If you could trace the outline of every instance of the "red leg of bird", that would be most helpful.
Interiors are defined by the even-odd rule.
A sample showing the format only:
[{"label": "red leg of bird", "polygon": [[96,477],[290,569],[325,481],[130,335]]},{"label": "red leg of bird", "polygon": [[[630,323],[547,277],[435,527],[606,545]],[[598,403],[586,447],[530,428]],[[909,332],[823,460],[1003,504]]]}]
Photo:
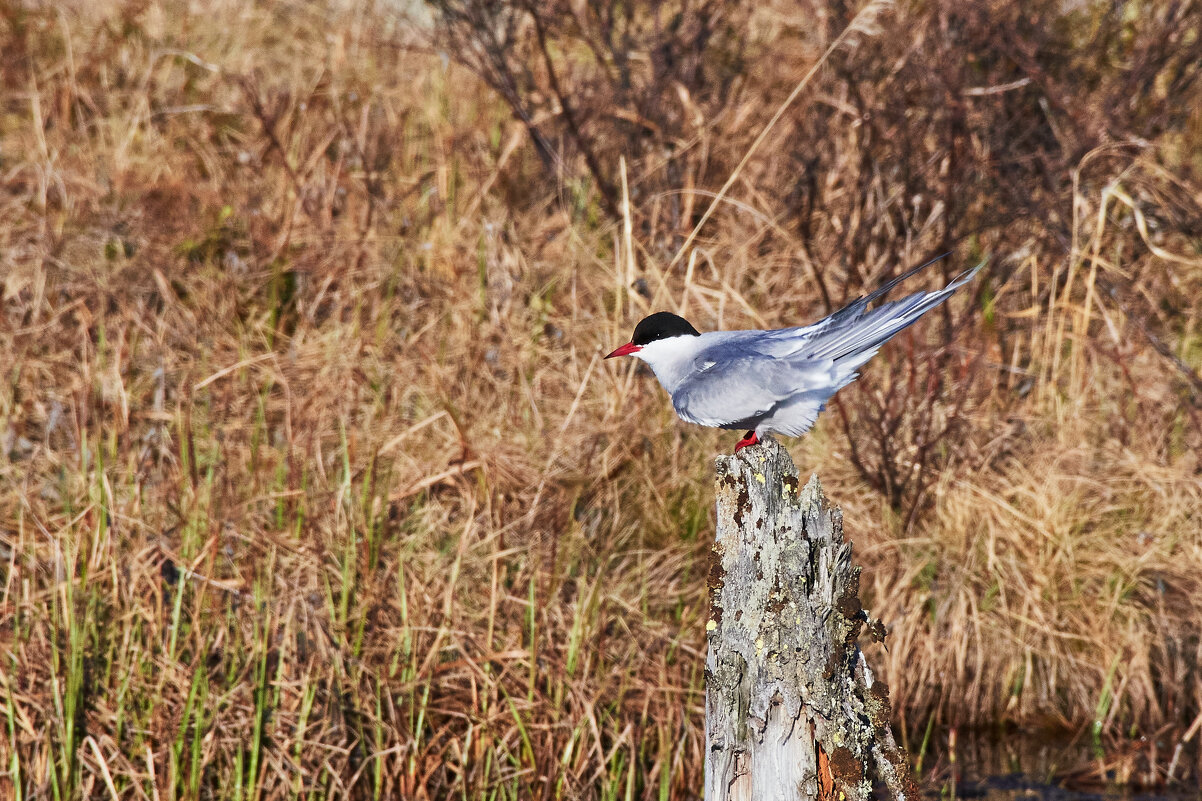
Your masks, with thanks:
[{"label": "red leg of bird", "polygon": [[757,444],[759,442],[756,431],[752,430],[747,432],[745,436],[736,444],[734,451],[736,454],[743,448],[748,446]]}]

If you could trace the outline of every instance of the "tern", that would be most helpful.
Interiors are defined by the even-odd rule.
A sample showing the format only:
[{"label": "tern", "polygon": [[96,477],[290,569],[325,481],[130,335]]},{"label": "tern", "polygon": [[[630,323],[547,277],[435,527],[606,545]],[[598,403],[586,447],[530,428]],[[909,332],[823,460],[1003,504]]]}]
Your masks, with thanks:
[{"label": "tern", "polygon": [[691,423],[731,430],[747,430],[734,452],[759,442],[768,433],[799,437],[811,428],[831,397],[858,376],[858,371],[884,343],[944,301],[975,276],[985,263],[966,271],[940,291],[918,293],[868,309],[868,305],[937,259],[905,273],[812,325],[777,329],[700,332],[683,317],[662,310],[640,320],[630,341],[604,357],[632,356],[646,362],[669,395],[679,418]]}]

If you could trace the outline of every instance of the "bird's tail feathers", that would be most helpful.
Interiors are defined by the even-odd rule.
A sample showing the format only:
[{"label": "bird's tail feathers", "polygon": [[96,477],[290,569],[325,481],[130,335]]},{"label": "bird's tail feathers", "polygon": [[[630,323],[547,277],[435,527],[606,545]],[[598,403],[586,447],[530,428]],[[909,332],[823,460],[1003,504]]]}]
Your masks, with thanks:
[{"label": "bird's tail feathers", "polygon": [[[851,373],[874,355],[880,346],[951,296],[956,290],[971,280],[984,265],[983,261],[976,266],[964,272],[944,288],[934,292],[919,292],[904,298],[884,304],[818,338],[812,350],[805,354],[807,358],[833,359],[841,372]],[[906,276],[902,276],[863,299],[864,303],[878,297]]]}]

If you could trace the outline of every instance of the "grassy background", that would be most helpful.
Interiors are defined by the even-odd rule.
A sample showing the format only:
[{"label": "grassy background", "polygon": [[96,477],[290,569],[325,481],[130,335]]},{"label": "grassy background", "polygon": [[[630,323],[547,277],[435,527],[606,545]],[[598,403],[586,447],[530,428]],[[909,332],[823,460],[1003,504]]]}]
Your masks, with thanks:
[{"label": "grassy background", "polygon": [[[705,590],[713,502],[710,457],[733,446],[732,435],[681,425],[649,374],[600,360],[647,310],[678,309],[702,328],[802,324],[944,248],[946,275],[992,254],[977,284],[889,347],[804,439],[787,443],[803,471],[818,471],[865,566],[864,603],[890,628],[888,650],[869,650],[914,750],[930,726],[1034,725],[1096,739],[1099,775],[1124,783],[1197,775],[1202,603],[1202,340],[1200,14],[1191,4],[913,3],[894,8],[836,52],[738,174],[735,166],[793,87],[853,15],[835,3],[733,5],[720,13],[634,6],[624,24],[566,5],[536,23],[512,7],[503,59],[481,57],[479,20],[444,2],[408,21],[393,4],[138,0],[53,4],[0,1],[0,706],[0,791],[9,797],[248,798],[308,797],[690,798],[700,789]],[[682,260],[672,258],[730,175],[739,177]]]}]

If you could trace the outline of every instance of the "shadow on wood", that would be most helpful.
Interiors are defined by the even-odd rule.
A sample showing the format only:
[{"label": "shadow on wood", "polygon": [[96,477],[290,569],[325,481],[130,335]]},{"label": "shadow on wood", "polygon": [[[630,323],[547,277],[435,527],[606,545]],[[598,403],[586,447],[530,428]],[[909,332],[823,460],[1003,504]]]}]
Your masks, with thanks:
[{"label": "shadow on wood", "polygon": [[841,512],[829,507],[815,476],[802,488],[796,468],[784,447],[771,440],[717,460],[717,531],[710,576],[711,616],[707,625],[705,801],[745,801],[846,798],[855,801],[869,799],[874,782],[881,782],[899,801],[918,801],[906,758],[892,737],[887,686],[874,680],[856,641],[866,623],[874,636],[883,636],[883,628],[865,615],[858,594],[859,568],[851,564],[852,545],[843,541]]}]

